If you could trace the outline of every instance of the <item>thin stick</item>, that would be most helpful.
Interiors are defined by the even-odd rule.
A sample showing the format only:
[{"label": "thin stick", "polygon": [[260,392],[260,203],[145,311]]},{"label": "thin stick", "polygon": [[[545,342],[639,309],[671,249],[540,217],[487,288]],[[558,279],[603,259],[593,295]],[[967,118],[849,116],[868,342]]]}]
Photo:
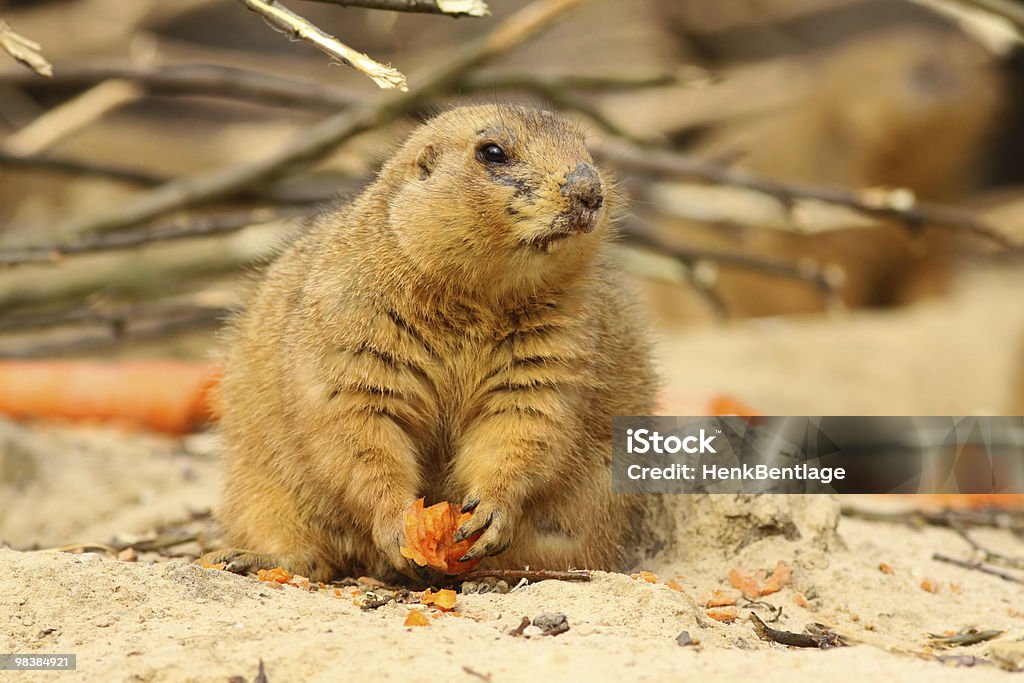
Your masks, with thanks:
[{"label": "thin stick", "polygon": [[238,0],[250,10],[260,15],[273,27],[293,37],[307,42],[326,54],[352,67],[369,77],[380,87],[384,89],[398,88],[407,91],[406,77],[398,70],[382,64],[346,45],[274,0]]},{"label": "thin stick", "polygon": [[1010,0],[960,0],[965,4],[972,5],[986,10],[994,14],[1004,17],[1023,29],[1024,27],[1024,7],[1021,3]]},{"label": "thin stick", "polygon": [[17,61],[25,65],[38,75],[46,77],[52,76],[53,66],[42,56],[40,44],[23,36],[15,31],[8,22],[0,18],[0,48]]},{"label": "thin stick", "polygon": [[967,569],[974,570],[998,577],[1009,582],[1020,583],[1024,584],[1024,578],[986,565],[982,562],[962,560],[950,557],[940,553],[934,553],[932,557],[933,560],[947,563]]},{"label": "thin stick", "polygon": [[8,70],[0,72],[0,82],[20,87],[53,88],[86,87],[105,80],[114,79],[129,80],[151,93],[166,95],[194,95],[228,98],[289,107],[299,106],[334,110],[358,104],[365,101],[357,95],[331,84],[289,77],[247,69],[211,64],[132,65],[97,63],[90,64],[70,63],[60,65],[55,76],[46,81],[38,81],[22,70]]},{"label": "thin stick", "polygon": [[464,16],[481,17],[489,15],[490,11],[486,3],[482,0],[309,0],[311,1],[353,7],[404,12],[442,14],[454,17]]},{"label": "thin stick", "polygon": [[682,248],[674,246],[655,236],[652,232],[632,226],[621,233],[625,242],[649,248],[672,257],[693,268],[701,262],[710,262],[725,266],[732,266],[783,278],[798,280],[814,287],[826,298],[837,297],[836,287],[824,269],[813,265],[805,266],[753,256],[741,253],[694,248]]},{"label": "thin stick", "polygon": [[591,580],[591,572],[584,570],[571,570],[567,571],[547,570],[476,570],[459,577],[459,581],[474,581],[486,578],[493,578],[508,581],[516,581],[525,580],[531,583],[546,580],[554,580],[574,582],[587,582]]},{"label": "thin stick", "polygon": [[151,187],[167,182],[168,177],[122,167],[106,165],[58,157],[12,154],[0,151],[0,167],[7,167],[51,171],[64,174],[100,177],[130,184]]},{"label": "thin stick", "polygon": [[417,107],[427,98],[455,86],[465,73],[486,61],[519,45],[587,0],[536,0],[504,21],[487,36],[466,46],[422,76],[409,92],[373,103],[355,107],[327,118],[263,158],[238,165],[223,167],[169,182],[122,205],[113,211],[70,222],[60,229],[65,234],[115,230],[138,224],[175,210],[216,200],[315,162],[355,135],[392,120]]},{"label": "thin stick", "polygon": [[23,128],[6,138],[2,145],[2,150],[10,154],[28,155],[40,153],[111,111],[140,98],[142,91],[135,85],[127,81],[115,79],[103,82],[48,111]]},{"label": "thin stick", "polygon": [[876,195],[866,192],[857,192],[838,187],[818,186],[772,180],[744,170],[706,162],[669,150],[641,148],[620,140],[606,140],[593,152],[615,165],[676,176],[699,178],[708,182],[753,190],[772,197],[789,210],[797,200],[812,200],[845,207],[878,219],[895,219],[911,226],[930,225],[943,228],[963,230],[1006,247],[1014,246],[1011,240],[1005,235],[976,218],[973,214],[959,209],[910,200],[906,202],[906,196],[898,192]]},{"label": "thin stick", "polygon": [[974,540],[960,523],[950,519],[950,526],[955,532],[977,552],[981,554],[985,562],[996,564],[1015,569],[1020,569],[1024,570],[1024,558],[1008,556],[991,550]]},{"label": "thin stick", "polygon": [[0,332],[35,328],[40,329],[70,325],[101,325],[109,328],[114,332],[125,327],[129,321],[147,318],[164,318],[193,315],[199,309],[215,311],[223,311],[226,307],[206,300],[202,297],[192,295],[153,302],[145,304],[114,306],[93,302],[41,313],[9,315],[0,318]]},{"label": "thin stick", "polygon": [[[595,91],[606,92],[685,85],[697,82],[698,78],[695,72],[692,78],[687,74],[678,74],[662,71],[630,74],[631,73],[588,74],[578,73],[556,74],[537,74],[518,72],[487,74],[475,74],[466,78],[460,86],[464,91],[497,90],[519,90],[548,92],[554,90]],[[710,78],[705,73],[704,78]]]},{"label": "thin stick", "polygon": [[0,348],[0,358],[17,359],[46,357],[74,352],[91,351],[118,345],[127,341],[135,342],[161,338],[187,331],[217,327],[230,315],[230,310],[225,308],[196,307],[188,312],[183,312],[165,319],[141,321],[96,332],[87,332],[57,341],[31,343],[23,347],[5,350]]},{"label": "thin stick", "polygon": [[204,216],[193,217],[146,227],[142,229],[117,233],[85,235],[74,241],[0,251],[0,266],[11,266],[44,263],[58,264],[65,255],[129,249],[150,243],[212,236],[237,231],[249,226],[273,221],[312,215],[319,209],[316,205],[293,206],[268,207]]},{"label": "thin stick", "polygon": [[[130,80],[149,92],[164,95],[197,95],[244,100],[262,104],[335,110],[364,103],[365,98],[331,83],[302,79],[235,67],[211,64],[176,64],[153,66],[96,63],[91,64],[69,63],[58,67],[57,74],[47,81],[40,81],[23,70],[0,71],[0,83],[23,87],[54,89],[89,86],[101,81],[112,79]],[[635,74],[564,74],[548,75],[523,73],[467,74],[458,87],[463,92],[474,92],[516,90],[544,94],[568,90],[605,92],[690,84],[699,80],[701,76],[658,72]]]},{"label": "thin stick", "polygon": [[898,523],[916,526],[930,525],[940,527],[952,527],[954,523],[966,525],[1018,530],[1024,520],[1024,516],[1011,514],[1004,511],[940,511],[912,510],[891,512],[879,511],[848,505],[842,505],[842,515],[874,522]]}]

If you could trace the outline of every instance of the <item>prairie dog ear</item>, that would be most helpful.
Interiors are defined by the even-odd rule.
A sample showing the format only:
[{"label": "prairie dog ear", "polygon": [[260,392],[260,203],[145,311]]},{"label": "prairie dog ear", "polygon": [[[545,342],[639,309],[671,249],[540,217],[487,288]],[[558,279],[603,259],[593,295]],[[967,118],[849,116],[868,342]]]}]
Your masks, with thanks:
[{"label": "prairie dog ear", "polygon": [[415,164],[420,180],[426,180],[432,173],[437,163],[439,157],[439,153],[433,145],[428,144],[421,150],[417,156]]}]

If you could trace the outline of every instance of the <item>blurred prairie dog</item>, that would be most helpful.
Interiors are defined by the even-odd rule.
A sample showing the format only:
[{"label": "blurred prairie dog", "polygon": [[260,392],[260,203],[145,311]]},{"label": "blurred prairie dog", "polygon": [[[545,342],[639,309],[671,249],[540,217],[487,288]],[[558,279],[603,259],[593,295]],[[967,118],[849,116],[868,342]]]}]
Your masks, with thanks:
[{"label": "blurred prairie dog", "polygon": [[577,127],[552,113],[515,106],[489,105],[452,109],[418,128],[382,169],[378,178],[353,204],[325,214],[271,267],[249,307],[231,331],[221,400],[227,453],[226,491],[219,517],[232,548],[207,556],[238,572],[280,565],[317,580],[347,575],[430,577],[401,556],[404,509],[422,495],[430,504],[447,499],[475,511],[462,535],[484,531],[467,555],[486,558],[483,567],[615,568],[632,514],[631,503],[611,493],[611,416],[651,413],[656,388],[643,330],[609,256],[609,181],[595,169]]},{"label": "blurred prairie dog", "polygon": [[[955,32],[913,29],[878,32],[849,43],[823,59],[804,98],[794,107],[750,121],[729,125],[714,135],[698,152],[712,156],[731,150],[743,154],[735,164],[770,177],[793,181],[860,188],[878,187],[909,188],[920,199],[948,202],[957,200],[971,189],[973,178],[1001,110],[1002,85],[991,57],[979,46]],[[769,230],[732,231],[670,219],[661,228],[681,240],[743,250],[793,261],[806,258],[841,266],[847,275],[839,293],[849,306],[901,304],[944,291],[953,261],[947,234],[929,230],[916,237],[899,224],[842,231],[808,237]],[[820,310],[823,303],[811,287],[741,270],[721,271],[716,289],[734,315],[766,315]]]}]

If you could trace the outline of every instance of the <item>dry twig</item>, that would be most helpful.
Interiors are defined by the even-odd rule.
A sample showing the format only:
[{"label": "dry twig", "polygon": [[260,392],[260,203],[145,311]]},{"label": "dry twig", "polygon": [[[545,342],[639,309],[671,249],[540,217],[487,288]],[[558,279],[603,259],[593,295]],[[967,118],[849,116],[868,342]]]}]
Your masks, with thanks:
[{"label": "dry twig", "polygon": [[2,150],[8,154],[28,155],[40,153],[111,111],[136,100],[142,95],[142,91],[131,82],[115,79],[100,83],[81,94],[47,111],[29,124],[4,140]]},{"label": "dry twig", "polygon": [[326,54],[354,68],[369,77],[380,87],[385,89],[396,88],[407,91],[406,77],[398,70],[380,63],[341,42],[274,0],[238,0],[250,10],[262,16],[271,26],[293,37],[307,42]]},{"label": "dry twig", "polygon": [[[203,96],[243,100],[261,104],[333,110],[366,103],[361,96],[328,82],[319,82],[235,67],[211,64],[128,65],[100,63],[70,63],[59,67],[56,75],[47,81],[39,81],[21,70],[0,71],[0,83],[21,87],[54,89],[74,87],[87,87],[108,79],[130,80],[150,93],[165,95]],[[691,77],[685,73],[681,75],[661,71],[641,74],[572,74],[550,75],[522,73],[469,73],[457,86],[463,92],[521,91],[542,94],[554,91],[604,91],[628,90],[688,84]]]},{"label": "dry twig", "polygon": [[167,182],[168,178],[164,176],[119,166],[112,166],[60,157],[13,154],[0,151],[0,167],[6,167],[50,171],[69,175],[98,177],[130,184],[151,187]]},{"label": "dry twig", "polygon": [[219,168],[167,183],[109,212],[68,223],[60,230],[66,234],[114,230],[139,224],[175,210],[216,200],[277,177],[290,170],[315,162],[355,135],[394,119],[414,109],[427,99],[456,85],[466,72],[497,55],[514,48],[586,1],[582,0],[536,0],[504,21],[488,35],[464,47],[424,75],[407,93],[355,107],[327,118],[268,155],[255,161]]},{"label": "dry twig", "polygon": [[989,240],[1004,247],[1012,246],[1010,239],[969,212],[954,208],[916,201],[899,191],[880,193],[866,191],[858,192],[839,187],[819,186],[773,180],[747,171],[700,160],[669,150],[641,148],[619,140],[606,140],[593,152],[615,165],[646,171],[684,177],[698,178],[707,182],[752,190],[772,197],[789,211],[798,200],[811,200],[845,207],[874,218],[898,220],[912,227],[927,225],[963,231]]},{"label": "dry twig", "polygon": [[974,561],[962,560],[944,555],[940,553],[935,553],[931,556],[933,560],[950,564],[966,569],[974,570],[1001,578],[1006,581],[1024,584],[1024,578],[987,565],[981,562]]},{"label": "dry twig", "polygon": [[702,263],[713,263],[721,266],[741,268],[777,277],[797,280],[815,288],[828,305],[837,305],[838,294],[835,283],[825,268],[812,264],[801,265],[735,252],[729,252],[697,248],[683,248],[675,246],[657,237],[652,231],[641,229],[633,222],[621,234],[626,243],[649,248],[678,260],[692,270],[698,269]]},{"label": "dry twig", "polygon": [[0,18],[0,48],[17,61],[23,64],[39,75],[46,77],[52,76],[53,66],[41,55],[41,45],[21,35],[14,30],[9,23]]},{"label": "dry twig", "polygon": [[0,347],[0,358],[38,358],[73,352],[92,351],[117,345],[127,341],[136,342],[151,339],[157,339],[190,330],[209,328],[221,325],[230,314],[230,309],[223,307],[193,306],[179,306],[135,307],[131,316],[116,317],[113,313],[104,322],[106,327],[78,332],[49,341],[34,340],[29,343],[10,347]]},{"label": "dry twig", "polygon": [[363,101],[359,96],[332,84],[281,76],[271,73],[214,64],[129,65],[101,63],[70,63],[60,65],[55,76],[45,82],[34,79],[22,70],[8,70],[0,72],[0,83],[23,87],[54,89],[59,88],[87,87],[109,79],[128,80],[154,94],[205,96],[234,99],[290,107],[296,106],[334,110],[359,104]]},{"label": "dry twig", "polygon": [[490,11],[484,0],[309,0],[311,1],[353,7],[404,12],[420,13],[443,14],[454,17],[466,16],[481,17],[489,15]]},{"label": "dry twig", "polygon": [[114,332],[125,327],[129,321],[147,318],[164,318],[193,313],[199,309],[210,310],[223,310],[225,306],[206,300],[210,297],[191,295],[146,304],[113,306],[101,301],[92,301],[70,307],[33,314],[6,315],[0,321],[0,332],[33,328],[38,329],[71,325],[96,325],[108,327]]},{"label": "dry twig", "polygon": [[59,263],[63,256],[103,251],[114,251],[128,249],[151,243],[218,235],[236,231],[252,225],[273,221],[312,215],[318,208],[314,205],[263,207],[254,209],[193,217],[145,227],[137,230],[114,233],[86,235],[72,241],[0,251],[0,266],[13,266],[34,263]]},{"label": "dry twig", "polygon": [[584,570],[571,570],[567,571],[549,570],[510,570],[492,569],[490,570],[476,570],[459,577],[459,581],[476,581],[487,578],[493,578],[509,582],[525,580],[530,583],[547,580],[554,580],[574,582],[587,582],[591,580],[591,572]]},{"label": "dry twig", "polygon": [[842,506],[842,515],[874,522],[899,523],[911,525],[917,527],[928,525],[942,527],[951,527],[955,525],[989,527],[1019,531],[1024,530],[1024,515],[1004,510],[995,509],[989,510],[939,510],[933,511],[916,509],[892,512],[873,510],[846,504]]},{"label": "dry twig", "polygon": [[982,556],[985,562],[996,564],[1015,569],[1020,569],[1024,570],[1024,558],[1018,557],[1012,557],[999,553],[988,548],[979,543],[970,536],[963,525],[951,518],[950,523],[950,527],[966,542],[970,545],[972,549]]}]

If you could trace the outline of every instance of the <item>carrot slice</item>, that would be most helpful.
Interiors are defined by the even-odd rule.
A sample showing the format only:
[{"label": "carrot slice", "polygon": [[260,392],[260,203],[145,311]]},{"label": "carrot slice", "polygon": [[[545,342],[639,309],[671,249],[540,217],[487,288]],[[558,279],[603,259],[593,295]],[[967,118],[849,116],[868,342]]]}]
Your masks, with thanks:
[{"label": "carrot slice", "polygon": [[403,625],[408,627],[415,626],[429,626],[431,621],[418,609],[413,609],[408,614]]},{"label": "carrot slice", "polygon": [[457,595],[455,591],[450,589],[442,589],[435,592],[428,589],[424,592],[420,602],[425,605],[433,605],[444,611],[448,611],[454,608],[457,600]]},{"label": "carrot slice", "polygon": [[108,362],[50,360],[26,361],[0,361],[0,412],[16,419],[91,420],[122,423],[177,434],[187,433],[214,418],[215,409],[211,396],[220,374],[211,364],[163,360]]},{"label": "carrot slice", "polygon": [[461,574],[475,566],[479,560],[464,562],[458,561],[471,547],[480,534],[456,543],[453,538],[459,527],[472,517],[472,513],[461,513],[448,502],[442,502],[429,507],[424,507],[424,498],[413,501],[404,513],[404,522],[406,538],[406,545],[400,548],[401,554],[421,566],[428,566],[448,574]]}]

